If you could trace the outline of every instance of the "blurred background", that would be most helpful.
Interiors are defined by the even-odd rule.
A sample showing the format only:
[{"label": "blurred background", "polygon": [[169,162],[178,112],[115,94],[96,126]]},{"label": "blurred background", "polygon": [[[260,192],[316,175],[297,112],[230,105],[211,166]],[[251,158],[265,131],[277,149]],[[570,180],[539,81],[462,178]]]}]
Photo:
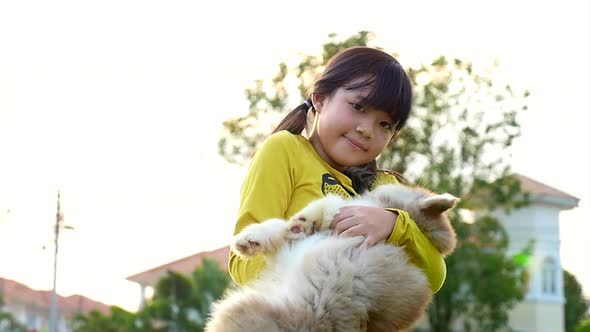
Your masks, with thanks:
[{"label": "blurred background", "polygon": [[[590,297],[590,265],[587,258],[590,218],[590,4],[584,1],[316,1],[230,1],[208,2],[178,1],[46,1],[0,2],[0,276],[35,290],[52,290],[57,192],[61,193],[62,226],[59,236],[57,292],[64,296],[76,295],[135,312],[140,304],[140,285],[125,278],[182,258],[226,246],[233,232],[241,183],[248,162],[230,162],[219,151],[218,143],[227,133],[222,123],[243,117],[252,109],[246,91],[263,91],[279,71],[281,62],[292,69],[309,57],[321,59],[326,45],[365,38],[368,44],[395,54],[402,64],[419,72],[441,57],[469,62],[499,86],[511,85],[511,93],[528,109],[518,113],[521,134],[504,150],[490,152],[491,158],[504,152],[511,170],[577,199],[577,206],[559,213],[557,233],[560,265],[575,276],[585,297]],[[285,110],[300,105],[296,78],[285,78],[285,89],[293,92],[283,99]],[[268,117],[260,121],[259,131],[268,133]]]}]

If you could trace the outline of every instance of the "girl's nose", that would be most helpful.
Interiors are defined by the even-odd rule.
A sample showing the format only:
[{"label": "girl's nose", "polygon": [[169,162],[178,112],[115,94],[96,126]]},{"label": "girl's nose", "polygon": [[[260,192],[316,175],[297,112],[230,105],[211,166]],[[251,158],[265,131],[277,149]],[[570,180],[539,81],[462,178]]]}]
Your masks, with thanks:
[{"label": "girl's nose", "polygon": [[367,121],[361,121],[357,124],[356,131],[364,137],[369,138],[369,139],[373,137],[373,128],[372,124]]}]

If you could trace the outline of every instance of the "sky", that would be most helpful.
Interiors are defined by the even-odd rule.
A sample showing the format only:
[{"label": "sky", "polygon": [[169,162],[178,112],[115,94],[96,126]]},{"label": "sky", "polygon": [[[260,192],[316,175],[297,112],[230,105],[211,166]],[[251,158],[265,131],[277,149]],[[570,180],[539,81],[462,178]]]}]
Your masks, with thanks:
[{"label": "sky", "polygon": [[60,232],[57,289],[62,295],[79,294],[134,311],[139,301],[139,287],[124,278],[180,258],[226,245],[233,231],[244,168],[226,163],[216,152],[223,120],[247,112],[244,90],[255,80],[272,77],[281,61],[291,61],[298,53],[317,54],[332,32],[344,38],[364,29],[376,33],[373,44],[398,53],[402,65],[418,65],[441,55],[456,57],[484,65],[498,61],[497,73],[515,88],[530,90],[529,111],[521,116],[522,134],[511,149],[513,170],[580,198],[579,207],[560,213],[562,267],[574,273],[590,297],[590,265],[585,254],[590,251],[587,241],[590,224],[590,3],[585,1],[326,1],[120,1],[0,1],[0,276],[16,280],[38,289],[51,289],[53,280],[53,224],[55,220],[57,191],[61,192],[65,223],[75,229]]}]

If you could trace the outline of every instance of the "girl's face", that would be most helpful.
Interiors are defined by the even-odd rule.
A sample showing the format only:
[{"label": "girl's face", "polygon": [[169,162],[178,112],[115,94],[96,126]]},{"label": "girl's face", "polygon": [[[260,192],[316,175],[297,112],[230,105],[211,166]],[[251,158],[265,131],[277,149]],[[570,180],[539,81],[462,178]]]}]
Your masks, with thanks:
[{"label": "girl's face", "polygon": [[313,95],[313,104],[318,116],[310,141],[320,156],[336,169],[343,171],[350,167],[356,167],[374,160],[378,155],[382,153],[394,135],[392,119],[387,112],[366,107],[359,103],[371,92],[370,88],[355,90],[348,90],[344,88],[339,88],[332,95],[326,96]]}]

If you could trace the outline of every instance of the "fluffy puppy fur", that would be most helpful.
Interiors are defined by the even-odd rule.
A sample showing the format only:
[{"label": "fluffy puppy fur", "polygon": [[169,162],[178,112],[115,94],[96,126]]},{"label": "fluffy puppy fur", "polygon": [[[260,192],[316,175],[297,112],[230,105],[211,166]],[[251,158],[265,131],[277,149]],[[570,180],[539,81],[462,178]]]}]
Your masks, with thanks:
[{"label": "fluffy puppy fur", "polygon": [[425,189],[390,184],[379,186],[372,191],[348,201],[339,196],[330,195],[312,202],[289,220],[271,219],[261,223],[250,225],[234,237],[231,248],[242,257],[250,257],[261,254],[267,257],[267,266],[258,279],[245,287],[229,291],[224,298],[213,305],[212,314],[206,326],[206,332],[278,331],[332,331],[336,332],[359,331],[359,327],[366,323],[366,330],[373,332],[402,330],[412,325],[423,313],[431,299],[432,293],[425,275],[420,269],[410,263],[407,255],[402,248],[383,243],[368,247],[362,246],[365,237],[348,237],[334,236],[328,228],[340,208],[346,206],[371,206],[406,210],[422,231],[444,255],[451,254],[456,244],[456,235],[445,213],[458,202],[458,198],[448,194],[437,195]]}]

